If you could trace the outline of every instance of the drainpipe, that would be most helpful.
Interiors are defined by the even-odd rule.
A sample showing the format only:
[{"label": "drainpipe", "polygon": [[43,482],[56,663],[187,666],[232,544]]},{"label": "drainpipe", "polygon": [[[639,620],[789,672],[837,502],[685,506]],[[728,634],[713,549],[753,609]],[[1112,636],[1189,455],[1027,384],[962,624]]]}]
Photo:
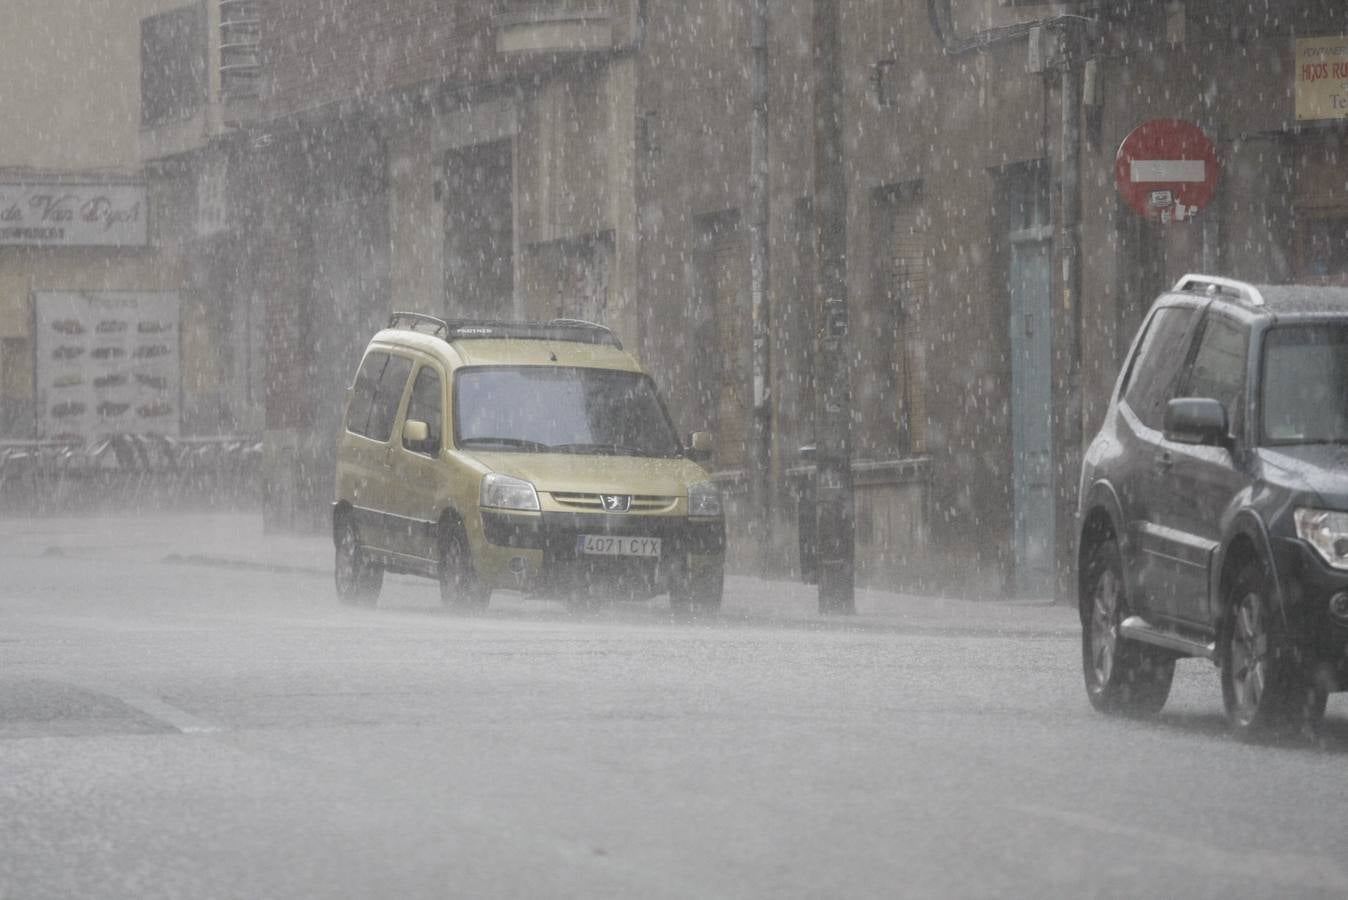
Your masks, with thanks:
[{"label": "drainpipe", "polygon": [[823,614],[850,614],[854,612],[855,548],[855,503],[851,467],[851,410],[846,253],[847,187],[844,154],[843,123],[844,103],[841,50],[839,0],[815,0],[813,25],[815,150],[814,177],[818,287],[822,316],[818,349],[819,379],[816,443],[818,611]]},{"label": "drainpipe", "polygon": [[750,247],[752,317],[752,407],[750,424],[753,522],[751,532],[758,544],[758,560],[761,573],[767,575],[771,550],[772,506],[770,469],[771,417],[769,333],[771,312],[767,294],[769,271],[768,74],[768,0],[752,0],[751,40],[752,60],[751,84]]},{"label": "drainpipe", "polygon": [[[1084,440],[1084,415],[1081,365],[1083,319],[1080,264],[1081,246],[1080,210],[1081,202],[1081,73],[1076,66],[1077,44],[1071,31],[1063,33],[1063,60],[1061,70],[1061,115],[1060,222],[1059,241],[1062,272],[1063,312],[1070,322],[1070,333],[1067,366],[1066,441],[1063,471],[1067,476],[1059,481],[1068,491],[1078,483],[1072,473],[1079,472]],[[1055,552],[1060,564],[1071,555]],[[1070,572],[1064,572],[1065,583],[1070,584]]]}]

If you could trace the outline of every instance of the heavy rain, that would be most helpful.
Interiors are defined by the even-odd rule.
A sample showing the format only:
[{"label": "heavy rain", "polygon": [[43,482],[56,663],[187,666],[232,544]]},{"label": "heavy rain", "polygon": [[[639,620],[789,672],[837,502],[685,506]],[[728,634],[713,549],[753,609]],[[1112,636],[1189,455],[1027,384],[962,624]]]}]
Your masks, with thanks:
[{"label": "heavy rain", "polygon": [[1348,693],[1348,5],[1327,0],[0,0],[0,898],[621,897],[1340,897],[1348,894],[1342,834]]}]

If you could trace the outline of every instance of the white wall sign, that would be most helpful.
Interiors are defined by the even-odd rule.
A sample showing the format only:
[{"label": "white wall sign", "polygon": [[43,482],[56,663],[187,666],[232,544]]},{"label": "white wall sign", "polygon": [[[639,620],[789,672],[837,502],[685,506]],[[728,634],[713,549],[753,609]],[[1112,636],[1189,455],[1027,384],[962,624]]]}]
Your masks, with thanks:
[{"label": "white wall sign", "polygon": [[106,292],[51,292],[34,293],[36,374],[39,433],[41,437],[91,441],[110,434],[149,433],[178,436],[180,423],[180,396],[179,295],[175,292],[110,291]]},{"label": "white wall sign", "polygon": [[0,183],[0,245],[35,246],[145,246],[148,240],[146,187],[141,184],[102,184],[54,182],[36,183]]}]

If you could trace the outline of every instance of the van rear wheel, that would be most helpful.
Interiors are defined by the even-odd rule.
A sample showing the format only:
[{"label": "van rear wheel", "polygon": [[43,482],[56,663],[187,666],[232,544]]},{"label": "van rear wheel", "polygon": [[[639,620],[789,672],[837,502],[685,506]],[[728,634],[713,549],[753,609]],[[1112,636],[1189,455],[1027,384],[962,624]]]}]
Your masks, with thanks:
[{"label": "van rear wheel", "polygon": [[340,602],[350,605],[372,606],[376,603],[382,586],[383,576],[382,568],[368,560],[366,552],[359,542],[359,535],[353,523],[346,517],[338,525],[335,543],[335,556],[334,575],[336,591]]}]

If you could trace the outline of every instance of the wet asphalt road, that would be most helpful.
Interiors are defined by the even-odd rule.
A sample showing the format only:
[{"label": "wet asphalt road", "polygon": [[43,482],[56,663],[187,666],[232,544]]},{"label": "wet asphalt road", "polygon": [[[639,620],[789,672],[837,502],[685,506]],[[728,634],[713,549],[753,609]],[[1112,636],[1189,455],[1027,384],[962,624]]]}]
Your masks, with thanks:
[{"label": "wet asphalt road", "polygon": [[758,616],[679,621],[652,603],[576,617],[553,605],[499,595],[488,614],[461,618],[438,609],[432,584],[390,579],[379,610],[342,609],[319,576],[75,558],[0,557],[0,900],[48,898],[491,897],[1328,897],[1348,894],[1343,832],[1348,756],[1348,695],[1332,696],[1325,744],[1245,747],[1224,735],[1216,673],[1204,662],[1181,663],[1170,705],[1156,722],[1111,721],[1091,711],[1080,688],[1078,640],[1071,629],[1010,635],[955,622],[921,629]]}]

